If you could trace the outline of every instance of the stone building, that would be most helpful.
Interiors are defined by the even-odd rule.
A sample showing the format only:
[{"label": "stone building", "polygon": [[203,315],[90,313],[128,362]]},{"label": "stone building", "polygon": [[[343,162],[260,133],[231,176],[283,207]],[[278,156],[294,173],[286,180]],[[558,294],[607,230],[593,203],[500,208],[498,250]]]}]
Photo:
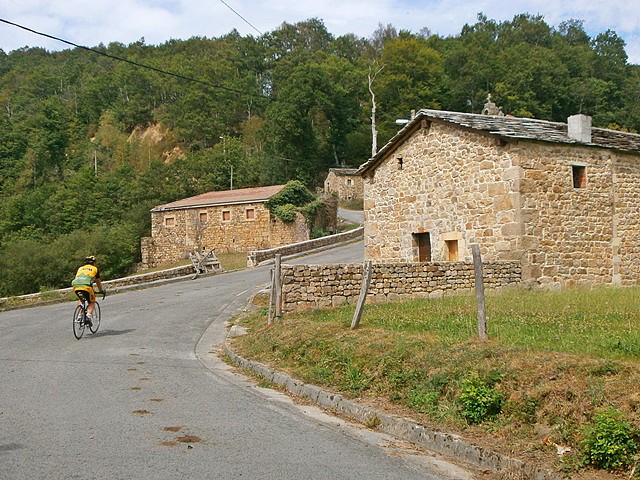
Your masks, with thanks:
[{"label": "stone building", "polygon": [[142,264],[148,267],[179,261],[188,257],[188,253],[200,248],[206,251],[213,250],[217,253],[241,252],[271,248],[308,240],[310,235],[305,220],[299,213],[295,222],[284,222],[270,213],[265,204],[268,200],[282,189],[284,185],[271,186],[223,191],[215,191],[157,206],[151,210],[152,236],[142,239]]},{"label": "stone building", "polygon": [[523,283],[551,288],[600,284],[637,284],[640,280],[640,135],[591,127],[591,118],[583,115],[569,117],[568,124],[496,115],[481,115],[430,110],[422,110],[372,158],[359,168],[358,173],[364,176],[365,257],[379,262],[420,261],[472,261],[471,244],[478,244],[484,261],[516,261],[521,263]]},{"label": "stone building", "polygon": [[339,200],[363,199],[363,180],[355,168],[330,168],[324,183],[324,192],[327,194],[336,194]]}]

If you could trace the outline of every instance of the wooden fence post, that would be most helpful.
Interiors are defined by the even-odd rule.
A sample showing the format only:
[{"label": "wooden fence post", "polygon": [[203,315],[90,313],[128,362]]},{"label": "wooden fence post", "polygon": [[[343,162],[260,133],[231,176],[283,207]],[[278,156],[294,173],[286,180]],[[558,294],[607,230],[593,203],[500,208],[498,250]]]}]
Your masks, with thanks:
[{"label": "wooden fence post", "polygon": [[282,288],[281,263],[282,254],[276,254],[275,259],[274,271],[275,307],[275,317],[281,318],[282,314]]},{"label": "wooden fence post", "polygon": [[484,286],[482,262],[479,245],[477,244],[471,244],[474,264],[474,269],[475,285],[477,305],[478,315],[478,326],[479,338],[482,340],[487,340],[486,312]]},{"label": "wooden fence post", "polygon": [[368,291],[370,286],[372,275],[372,260],[368,260],[363,264],[362,283],[361,290],[359,298],[356,307],[350,329],[353,330],[357,327],[360,321],[363,311],[364,305]]},{"label": "wooden fence post", "polygon": [[274,271],[273,267],[270,271],[270,277],[271,284],[270,288],[269,307],[267,326],[271,326],[273,322],[274,312],[274,294],[275,290],[274,277]]}]

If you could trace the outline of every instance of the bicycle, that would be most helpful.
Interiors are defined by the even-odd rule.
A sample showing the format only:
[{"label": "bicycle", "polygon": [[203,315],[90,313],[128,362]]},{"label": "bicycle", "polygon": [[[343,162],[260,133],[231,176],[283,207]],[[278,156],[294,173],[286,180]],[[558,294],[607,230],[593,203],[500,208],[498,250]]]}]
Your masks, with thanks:
[{"label": "bicycle", "polygon": [[[74,291],[80,302],[75,308],[73,318],[73,332],[76,339],[80,339],[84,333],[85,327],[89,327],[90,332],[94,334],[98,331],[101,319],[100,306],[96,299],[96,301],[92,315],[92,320],[88,318],[87,310],[89,303],[89,293],[85,291],[80,290]],[[102,301],[106,296],[106,291],[105,291],[95,293],[102,293]]]}]

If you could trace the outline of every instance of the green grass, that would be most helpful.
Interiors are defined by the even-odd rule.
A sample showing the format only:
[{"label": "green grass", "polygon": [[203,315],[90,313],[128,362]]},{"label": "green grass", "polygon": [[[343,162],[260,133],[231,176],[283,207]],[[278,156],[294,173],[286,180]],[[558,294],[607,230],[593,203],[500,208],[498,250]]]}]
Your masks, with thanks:
[{"label": "green grass", "polygon": [[[489,293],[486,300],[489,342],[478,340],[475,297],[463,296],[366,306],[359,328],[349,330],[354,311],[353,306],[286,315],[271,328],[266,328],[264,313],[257,312],[241,320],[249,329],[249,335],[233,339],[233,347],[242,356],[270,364],[301,379],[366,401],[370,399],[436,427],[480,438],[491,435],[488,445],[508,451],[515,449],[534,459],[562,469],[571,469],[573,478],[578,478],[581,433],[580,426],[591,420],[596,408],[614,406],[637,428],[640,423],[640,288],[600,288],[557,292],[513,290],[498,294]],[[489,400],[500,397],[500,413],[470,423],[468,411],[480,414],[483,410],[472,402]],[[541,446],[543,439],[538,432],[545,432],[553,442],[574,447],[574,457],[558,458],[554,451]],[[473,389],[464,393],[472,381]]]},{"label": "green grass", "polygon": [[229,271],[245,269],[247,268],[247,252],[233,252],[235,253],[219,254],[217,256],[220,261],[222,267],[225,271]]},{"label": "green grass", "polygon": [[[232,252],[234,253],[219,254],[215,254],[219,260],[224,271],[229,271],[247,268],[247,252]],[[149,269],[142,270],[133,274],[135,275],[154,272],[183,266],[187,266],[193,263],[189,260],[183,260],[183,261],[172,263]]]},{"label": "green grass", "polygon": [[339,205],[342,208],[350,210],[362,211],[364,207],[363,206],[364,200],[360,198],[355,198],[357,199],[346,199],[340,200]]}]

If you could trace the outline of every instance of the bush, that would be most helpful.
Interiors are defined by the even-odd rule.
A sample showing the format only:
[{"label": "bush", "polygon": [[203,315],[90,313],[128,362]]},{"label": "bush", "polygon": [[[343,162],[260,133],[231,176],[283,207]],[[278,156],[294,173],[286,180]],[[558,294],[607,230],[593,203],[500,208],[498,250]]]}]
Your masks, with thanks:
[{"label": "bush", "polygon": [[486,383],[476,375],[463,380],[461,386],[461,392],[457,399],[462,417],[470,423],[475,424],[482,422],[501,413],[503,402],[502,394],[491,385]]},{"label": "bush", "polygon": [[626,421],[622,413],[611,407],[598,411],[590,423],[584,429],[585,437],[580,446],[584,453],[583,460],[584,464],[611,471],[619,470],[630,466],[634,461],[634,457],[638,450],[638,430]]},{"label": "bush", "polygon": [[269,199],[265,204],[269,210],[273,210],[278,207],[290,204],[299,207],[307,204],[315,199],[314,195],[299,181],[294,180],[289,182],[276,194]]},{"label": "bush", "polygon": [[291,222],[295,221],[297,208],[291,204],[282,205],[277,207],[273,210],[273,213],[284,222]]}]

